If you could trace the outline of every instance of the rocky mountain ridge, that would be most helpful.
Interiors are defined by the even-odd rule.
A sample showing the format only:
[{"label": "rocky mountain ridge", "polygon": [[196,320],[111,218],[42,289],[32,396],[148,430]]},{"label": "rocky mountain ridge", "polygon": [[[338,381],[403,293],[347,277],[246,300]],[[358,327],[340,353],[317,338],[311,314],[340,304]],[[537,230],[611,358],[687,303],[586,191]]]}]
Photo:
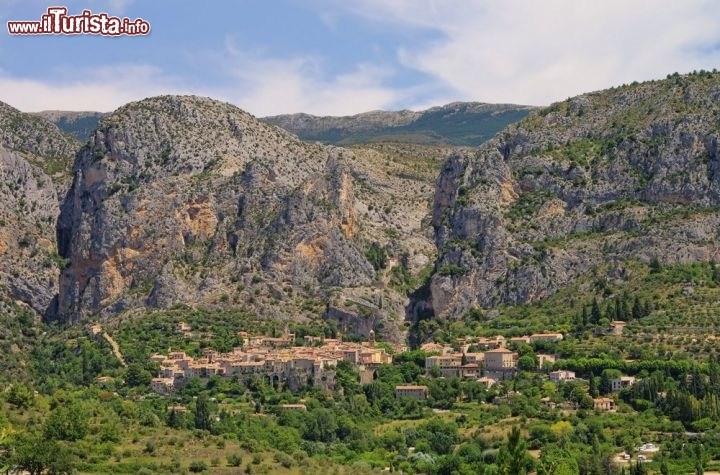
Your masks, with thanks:
[{"label": "rocky mountain ridge", "polygon": [[703,72],[687,76],[672,75],[665,80],[630,85],[575,97],[533,113],[518,124],[512,125],[473,152],[455,153],[445,162],[437,182],[432,216],[439,256],[427,299],[413,307],[416,314],[456,318],[474,307],[490,308],[500,304],[516,304],[540,300],[601,263],[614,262],[622,275],[624,259],[673,263],[716,260],[720,257],[717,237],[720,232],[720,157],[717,152],[720,127],[720,74]]},{"label": "rocky mountain ridge", "polygon": [[[429,231],[429,206],[432,194],[432,178],[446,149],[438,149],[439,156],[416,159],[416,174],[389,174],[396,153],[391,150],[351,150],[302,142],[281,129],[261,123],[234,106],[205,98],[165,96],[128,104],[103,119],[75,160],[73,183],[61,210],[57,231],[59,254],[70,263],[61,274],[57,317],[71,323],[94,315],[107,316],[142,307],[169,307],[175,304],[245,306],[271,318],[308,318],[328,315],[354,331],[382,330],[390,339],[399,337],[407,296],[382,284],[386,265],[374,268],[367,253],[372,244],[391,246],[396,257],[406,256],[406,268],[421,268],[434,259],[430,234],[417,232],[422,225]],[[425,199],[419,204],[397,192],[396,184],[411,192],[422,186]],[[414,239],[401,239],[418,233]]]},{"label": "rocky mountain ridge", "polygon": [[55,124],[62,131],[73,136],[81,142],[85,142],[97,126],[98,122],[109,114],[105,113],[90,111],[65,111],[49,110],[39,112],[35,114]]},{"label": "rocky mountain ridge", "polygon": [[55,234],[55,222],[59,212],[59,203],[64,192],[63,183],[67,183],[61,170],[72,162],[72,158],[79,147],[79,143],[71,137],[63,133],[53,124],[41,118],[21,112],[4,103],[0,103],[0,292],[11,299],[30,306],[36,314],[43,314],[52,306],[57,294],[59,269],[64,263],[57,253]]},{"label": "rocky mountain ridge", "polygon": [[304,140],[344,145],[373,142],[404,142],[424,144],[467,146],[478,145],[491,137],[505,126],[526,116],[534,107],[505,104],[491,104],[472,102],[457,102],[421,111],[373,111],[352,116],[334,117],[330,116],[320,117],[307,114],[295,114],[266,117],[261,120],[278,126],[296,134]]}]

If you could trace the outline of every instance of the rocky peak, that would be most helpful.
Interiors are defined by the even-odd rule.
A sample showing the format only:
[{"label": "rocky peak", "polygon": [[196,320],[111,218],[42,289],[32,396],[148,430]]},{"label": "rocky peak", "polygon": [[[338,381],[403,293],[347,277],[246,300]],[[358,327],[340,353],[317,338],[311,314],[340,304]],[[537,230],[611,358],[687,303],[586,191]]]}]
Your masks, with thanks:
[{"label": "rocky peak", "polygon": [[38,157],[44,157],[51,158],[56,157],[63,158],[72,157],[79,148],[78,142],[72,137],[61,132],[54,124],[38,116],[21,112],[6,103],[0,102],[0,138],[2,146],[8,150],[28,153]]},{"label": "rocky peak", "polygon": [[63,206],[58,228],[59,251],[71,264],[62,272],[58,314],[70,322],[90,314],[107,314],[137,306],[168,306],[179,302],[194,303],[238,304],[247,298],[257,302],[270,295],[263,309],[271,316],[285,317],[290,311],[277,304],[287,292],[292,296],[299,288],[307,295],[322,291],[319,287],[368,285],[374,272],[353,239],[355,228],[354,193],[347,166],[348,151],[305,143],[278,128],[261,123],[234,106],[206,98],[163,96],[128,104],[101,121],[99,127],[75,161],[73,185]]},{"label": "rocky peak", "polygon": [[718,140],[720,129],[720,74],[700,73],[687,76],[670,76],[667,80],[628,85],[572,98],[533,113],[472,152],[452,155],[446,162],[437,183],[433,219],[439,256],[431,287],[431,303],[436,316],[459,316],[473,306],[488,307],[503,303],[530,302],[547,296],[601,262],[657,258],[668,263],[718,259],[717,235],[720,230],[720,190]]},{"label": "rocky peak", "polygon": [[61,183],[66,182],[65,170],[79,147],[77,141],[59,131],[54,125],[41,118],[21,112],[0,101],[0,292],[28,305],[38,314],[44,314],[51,305],[58,289],[58,273],[63,261],[57,253],[54,228],[59,211],[59,197],[63,192]]}]

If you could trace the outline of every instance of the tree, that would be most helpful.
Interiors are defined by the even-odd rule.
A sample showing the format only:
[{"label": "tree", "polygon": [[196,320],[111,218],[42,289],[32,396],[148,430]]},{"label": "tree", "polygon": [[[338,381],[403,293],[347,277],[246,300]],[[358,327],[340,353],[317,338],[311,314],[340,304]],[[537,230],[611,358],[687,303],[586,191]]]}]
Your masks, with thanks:
[{"label": "tree", "polygon": [[194,414],[194,420],[196,429],[205,430],[210,430],[212,425],[210,410],[208,399],[207,395],[203,394],[198,397],[196,402],[196,406]]},{"label": "tree", "polygon": [[174,408],[170,408],[172,409],[168,412],[167,423],[168,427],[173,428],[181,428],[185,426],[185,418],[183,414]]},{"label": "tree", "polygon": [[600,308],[598,302],[596,298],[593,298],[591,306],[591,310],[590,319],[593,324],[598,324],[601,318],[601,313]]},{"label": "tree", "polygon": [[378,242],[373,242],[369,247],[365,255],[367,259],[376,271],[380,270],[385,268],[387,261],[387,253],[384,247],[382,247]]},{"label": "tree", "polygon": [[20,471],[25,471],[33,475],[40,475],[46,471],[50,474],[57,475],[71,474],[73,470],[70,455],[67,450],[62,447],[54,440],[49,440],[39,436],[33,435],[23,434],[16,437],[10,444],[13,449],[13,453],[9,461],[9,466],[15,468]]},{"label": "tree", "polygon": [[647,470],[642,462],[638,461],[635,465],[631,467],[630,471],[631,475],[645,475],[648,473]]},{"label": "tree", "polygon": [[703,445],[700,443],[696,443],[693,448],[694,456],[694,461],[695,475],[703,475],[705,466],[705,458]]},{"label": "tree", "polygon": [[555,437],[559,440],[563,440],[573,432],[573,427],[571,423],[567,421],[558,421],[550,426],[550,430]]},{"label": "tree", "polygon": [[315,410],[308,414],[309,419],[305,434],[305,438],[312,441],[329,442],[335,439],[336,433],[338,429],[338,423],[334,412],[328,409],[321,408]]},{"label": "tree", "polygon": [[632,320],[636,320],[640,319],[643,315],[643,307],[640,300],[637,296],[635,296],[631,313],[631,316]]},{"label": "tree", "polygon": [[526,355],[519,358],[517,364],[519,369],[525,371],[531,371],[537,368],[537,362],[534,356],[530,355]]},{"label": "tree", "polygon": [[229,466],[234,467],[239,467],[242,463],[242,456],[239,454],[232,454],[227,456],[227,462]]},{"label": "tree", "polygon": [[88,416],[78,402],[75,402],[66,407],[60,406],[55,409],[46,420],[44,428],[44,434],[47,439],[57,440],[74,441],[82,439],[87,435],[88,429]]},{"label": "tree", "polygon": [[152,379],[152,374],[144,368],[141,364],[137,363],[131,363],[127,368],[125,374],[125,381],[128,386],[132,387],[145,386],[149,385]]},{"label": "tree", "polygon": [[589,388],[588,392],[591,397],[595,398],[599,396],[598,383],[598,378],[592,375],[589,378]]},{"label": "tree", "polygon": [[526,443],[522,436],[519,428],[515,425],[508,436],[508,440],[505,446],[500,450],[501,473],[504,475],[526,475],[528,459],[529,455],[526,447]]},{"label": "tree", "polygon": [[612,380],[622,377],[622,371],[615,369],[606,369],[602,371],[599,390],[600,390],[601,394],[608,394],[612,392]]},{"label": "tree", "polygon": [[25,409],[31,407],[34,401],[34,394],[28,387],[22,384],[12,384],[5,399],[11,404],[15,406],[19,409]]},{"label": "tree", "polygon": [[720,269],[717,265],[714,259],[712,259],[710,263],[710,266],[712,274],[711,278],[714,283],[720,283]]},{"label": "tree", "polygon": [[548,444],[542,448],[541,455],[539,460],[538,475],[575,475],[580,473],[577,460],[571,453],[566,450],[560,448],[553,444]]},{"label": "tree", "polygon": [[662,269],[662,267],[659,260],[657,256],[653,256],[650,261],[649,268],[650,266],[650,272],[653,273],[659,273]]}]

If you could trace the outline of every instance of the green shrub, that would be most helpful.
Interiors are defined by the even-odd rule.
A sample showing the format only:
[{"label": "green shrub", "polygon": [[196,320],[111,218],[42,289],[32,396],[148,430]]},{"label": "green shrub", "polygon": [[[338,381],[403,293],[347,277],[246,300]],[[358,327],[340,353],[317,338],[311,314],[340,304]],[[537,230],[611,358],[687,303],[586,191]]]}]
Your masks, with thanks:
[{"label": "green shrub", "polygon": [[208,465],[203,461],[194,461],[190,463],[189,467],[189,471],[193,473],[201,473],[208,470]]}]

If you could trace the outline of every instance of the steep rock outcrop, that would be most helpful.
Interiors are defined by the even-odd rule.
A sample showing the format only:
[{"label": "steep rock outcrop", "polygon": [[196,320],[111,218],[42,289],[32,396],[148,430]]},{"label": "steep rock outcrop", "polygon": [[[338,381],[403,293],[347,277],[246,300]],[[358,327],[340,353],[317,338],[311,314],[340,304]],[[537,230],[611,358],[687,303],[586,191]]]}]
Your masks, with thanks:
[{"label": "steep rock outcrop", "polygon": [[92,314],[109,315],[130,308],[145,306],[167,307],[177,303],[249,306],[267,317],[302,318],[304,308],[308,316],[322,314],[330,294],[344,288],[370,286],[375,272],[365,256],[359,233],[355,188],[348,163],[354,153],[342,149],[305,143],[277,128],[257,122],[253,117],[231,105],[204,98],[164,96],[128,104],[102,120],[87,146],[77,156],[72,187],[62,207],[57,233],[60,253],[71,262],[61,275],[58,316],[72,322]]},{"label": "steep rock outcrop", "polygon": [[38,314],[43,314],[52,306],[58,290],[59,267],[63,265],[63,261],[57,254],[54,229],[59,210],[59,196],[63,192],[58,190],[50,173],[57,164],[70,163],[79,143],[58,130],[54,125],[38,117],[20,112],[6,104],[0,102],[0,285],[4,294],[12,299],[25,303]]},{"label": "steep rock outcrop", "polygon": [[654,257],[664,262],[685,262],[720,258],[717,236],[720,232],[720,158],[717,145],[720,134],[720,74],[702,73],[622,87],[576,97],[531,114],[527,119],[509,127],[475,151],[452,155],[445,163],[437,183],[433,214],[439,257],[430,287],[429,302],[436,316],[458,317],[474,306],[490,307],[503,303],[522,303],[544,298],[601,263],[638,259],[647,261]]}]

